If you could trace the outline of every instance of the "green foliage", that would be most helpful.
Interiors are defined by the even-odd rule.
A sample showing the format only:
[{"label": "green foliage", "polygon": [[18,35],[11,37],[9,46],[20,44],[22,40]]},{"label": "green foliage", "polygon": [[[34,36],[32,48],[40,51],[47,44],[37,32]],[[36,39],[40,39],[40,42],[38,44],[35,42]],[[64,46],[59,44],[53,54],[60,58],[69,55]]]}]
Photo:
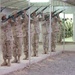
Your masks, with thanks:
[{"label": "green foliage", "polygon": [[62,19],[62,37],[64,37],[64,28],[65,30],[65,38],[68,38],[73,36],[73,21],[70,19],[64,19],[66,20]]}]

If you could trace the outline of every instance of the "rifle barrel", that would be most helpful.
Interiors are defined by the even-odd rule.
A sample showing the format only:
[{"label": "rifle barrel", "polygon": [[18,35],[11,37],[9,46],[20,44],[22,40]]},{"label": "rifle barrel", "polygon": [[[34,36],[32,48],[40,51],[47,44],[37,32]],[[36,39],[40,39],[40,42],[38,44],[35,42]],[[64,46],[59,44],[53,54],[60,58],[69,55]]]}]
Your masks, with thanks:
[{"label": "rifle barrel", "polygon": [[49,8],[49,5],[47,6],[41,10],[43,12],[48,6]]},{"label": "rifle barrel", "polygon": [[23,10],[27,10],[26,11],[34,5],[32,5],[30,6]]}]

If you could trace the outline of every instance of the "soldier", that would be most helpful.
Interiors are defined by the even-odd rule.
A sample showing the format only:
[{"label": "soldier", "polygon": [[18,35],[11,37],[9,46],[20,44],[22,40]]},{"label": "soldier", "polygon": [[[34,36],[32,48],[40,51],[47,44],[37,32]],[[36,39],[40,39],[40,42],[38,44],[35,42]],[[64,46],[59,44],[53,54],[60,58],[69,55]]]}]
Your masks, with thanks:
[{"label": "soldier", "polygon": [[47,54],[48,53],[49,45],[49,15],[45,15],[44,18],[45,18],[43,23],[42,26],[43,38],[43,42],[44,54]]},{"label": "soldier", "polygon": [[58,24],[57,22],[58,25],[57,30],[58,30],[57,35],[58,36],[57,39],[58,39],[57,42],[60,43],[61,43],[62,39],[62,22],[58,14],[57,20]]},{"label": "soldier", "polygon": [[23,39],[24,49],[24,53],[25,57],[24,60],[28,59],[28,16],[26,15],[26,11],[24,11],[23,22],[22,27],[23,35]]},{"label": "soldier", "polygon": [[56,35],[59,30],[57,27],[57,24],[58,20],[56,16],[53,18],[52,19],[52,23],[51,28],[52,26],[51,38],[51,51],[54,52],[55,52],[56,44]]},{"label": "soldier", "polygon": [[39,35],[40,31],[39,28],[40,30],[39,26],[38,17],[36,17],[36,13],[35,12],[32,14],[33,22],[32,23],[34,24],[32,24],[34,28],[32,29],[35,29],[31,31],[33,31],[32,40],[33,53],[33,56],[38,56],[38,52],[39,44]]},{"label": "soldier", "polygon": [[[11,19],[7,19],[9,20],[1,24],[1,31],[2,35],[1,33],[2,45],[2,50],[4,62],[0,65],[2,66],[10,66],[11,65],[10,61],[12,57],[12,36],[11,25],[11,21],[12,23]],[[5,14],[2,18],[2,20],[5,20],[6,18]]]},{"label": "soldier", "polygon": [[13,59],[12,63],[20,63],[20,59],[22,51],[22,45],[21,41],[23,36],[22,33],[22,29],[21,20],[20,16],[16,18],[17,15],[15,11],[15,15],[13,12],[14,16],[15,19],[13,20],[15,20],[12,25],[13,37],[14,41],[13,42],[13,53],[14,61]]}]

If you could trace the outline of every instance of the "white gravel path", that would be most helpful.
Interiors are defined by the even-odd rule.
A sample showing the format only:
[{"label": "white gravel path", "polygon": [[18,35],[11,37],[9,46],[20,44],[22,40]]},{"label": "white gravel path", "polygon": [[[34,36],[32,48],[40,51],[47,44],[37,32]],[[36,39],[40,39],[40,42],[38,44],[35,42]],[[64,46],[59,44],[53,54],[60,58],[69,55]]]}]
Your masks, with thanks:
[{"label": "white gravel path", "polygon": [[75,75],[75,53],[71,53],[67,52],[68,53],[62,53],[62,54],[55,57],[49,58],[45,60],[44,60],[41,62],[34,64],[29,67],[31,67],[30,70],[28,66],[28,68],[25,68],[21,70],[8,74],[5,75]]}]

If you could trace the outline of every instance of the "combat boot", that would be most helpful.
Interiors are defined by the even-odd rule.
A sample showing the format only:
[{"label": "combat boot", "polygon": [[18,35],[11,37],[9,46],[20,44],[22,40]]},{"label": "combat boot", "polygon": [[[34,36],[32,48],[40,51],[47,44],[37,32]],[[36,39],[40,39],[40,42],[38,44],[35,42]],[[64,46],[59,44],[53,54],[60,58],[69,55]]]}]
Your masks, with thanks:
[{"label": "combat boot", "polygon": [[8,59],[8,61],[7,66],[11,66],[10,59]]},{"label": "combat boot", "polygon": [[55,48],[53,48],[52,47],[51,52],[55,52]]},{"label": "combat boot", "polygon": [[13,63],[17,63],[17,56],[13,58],[15,59],[11,62]]},{"label": "combat boot", "polygon": [[34,54],[31,56],[35,57],[34,56],[38,57],[38,51],[34,51]]},{"label": "combat boot", "polygon": [[17,64],[18,63],[20,63],[20,56],[18,56]]},{"label": "combat boot", "polygon": [[1,65],[2,66],[7,66],[7,63],[5,58],[4,61]]},{"label": "combat boot", "polygon": [[25,58],[22,60],[28,60],[28,52],[25,53]]}]

